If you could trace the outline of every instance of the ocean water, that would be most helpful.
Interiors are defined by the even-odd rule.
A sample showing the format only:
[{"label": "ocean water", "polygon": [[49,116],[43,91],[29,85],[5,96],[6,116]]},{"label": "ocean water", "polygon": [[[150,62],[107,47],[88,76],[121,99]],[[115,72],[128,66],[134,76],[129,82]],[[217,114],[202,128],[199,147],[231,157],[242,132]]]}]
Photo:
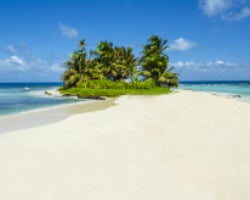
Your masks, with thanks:
[{"label": "ocean water", "polygon": [[78,100],[74,98],[54,96],[49,96],[44,94],[44,90],[56,90],[62,83],[0,83],[0,116],[5,115],[19,113],[39,109],[65,104],[77,102]]},{"label": "ocean water", "polygon": [[179,89],[190,90],[208,92],[214,94],[222,95],[231,98],[235,98],[239,100],[245,101],[249,103],[250,103],[250,81],[182,81],[184,82],[180,82],[180,84]]},{"label": "ocean water", "polygon": [[[0,116],[25,112],[60,105],[79,102],[79,101],[83,101],[75,98],[52,96],[45,95],[43,91],[50,90],[55,90],[63,84],[59,83],[0,83]],[[201,91],[226,96],[230,98],[236,98],[243,101],[250,103],[250,81],[199,81],[201,82],[193,81],[189,81],[185,82],[180,82],[179,89],[188,90]]]}]

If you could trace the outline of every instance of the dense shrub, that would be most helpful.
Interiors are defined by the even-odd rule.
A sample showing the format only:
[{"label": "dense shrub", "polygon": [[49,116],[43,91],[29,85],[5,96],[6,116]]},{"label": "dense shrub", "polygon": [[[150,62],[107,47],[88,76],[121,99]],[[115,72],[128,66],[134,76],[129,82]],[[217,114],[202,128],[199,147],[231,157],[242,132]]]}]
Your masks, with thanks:
[{"label": "dense shrub", "polygon": [[78,88],[93,89],[117,89],[121,90],[126,89],[149,89],[154,88],[156,87],[154,81],[151,79],[149,79],[145,81],[135,81],[131,83],[129,83],[122,81],[112,81],[104,79],[102,80],[92,80],[81,82],[79,82],[77,86]]},{"label": "dense shrub", "polygon": [[155,87],[156,88],[146,89],[95,89],[85,88],[81,88],[77,87],[79,88],[75,88],[65,89],[67,90],[62,89],[60,90],[63,95],[72,96],[77,96],[82,98],[87,97],[85,98],[92,97],[98,97],[103,96],[110,97],[114,97],[122,95],[153,95],[166,94],[170,92],[169,88]]},{"label": "dense shrub", "polygon": [[145,81],[135,81],[132,83],[131,84],[131,88],[134,89],[148,89],[155,88],[156,86],[153,80],[152,79],[148,79]]}]

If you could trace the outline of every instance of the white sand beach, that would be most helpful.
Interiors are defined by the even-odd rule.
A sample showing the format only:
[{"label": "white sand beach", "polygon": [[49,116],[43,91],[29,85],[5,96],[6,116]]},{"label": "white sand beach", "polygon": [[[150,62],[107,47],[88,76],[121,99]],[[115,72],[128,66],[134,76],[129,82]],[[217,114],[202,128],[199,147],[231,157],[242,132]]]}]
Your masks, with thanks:
[{"label": "white sand beach", "polygon": [[0,200],[7,200],[103,200],[250,200],[250,104],[205,93],[186,91],[180,91],[169,95],[153,96],[122,96],[115,101],[117,105],[109,107],[104,110],[88,112],[72,115],[60,121],[49,124],[0,134]]}]

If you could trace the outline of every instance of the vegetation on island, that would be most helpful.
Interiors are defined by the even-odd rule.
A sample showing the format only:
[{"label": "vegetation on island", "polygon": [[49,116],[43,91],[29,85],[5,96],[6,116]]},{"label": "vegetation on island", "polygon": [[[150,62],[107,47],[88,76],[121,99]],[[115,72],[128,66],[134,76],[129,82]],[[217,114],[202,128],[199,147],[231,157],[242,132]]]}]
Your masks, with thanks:
[{"label": "vegetation on island", "polygon": [[136,95],[141,94],[147,95],[164,94],[170,92],[170,87],[178,87],[178,75],[172,71],[174,69],[168,67],[169,62],[169,58],[165,51],[168,48],[167,41],[157,36],[151,36],[148,40],[147,44],[143,46],[142,55],[140,58],[136,58],[133,53],[133,49],[129,47],[114,46],[112,42],[104,41],[99,42],[96,50],[91,50],[87,52],[85,40],[82,40],[78,43],[80,48],[73,53],[68,61],[65,62],[66,70],[61,77],[65,85],[60,90],[63,95],[72,95],[80,97],[95,97],[104,96],[113,97],[121,95],[130,94]]}]

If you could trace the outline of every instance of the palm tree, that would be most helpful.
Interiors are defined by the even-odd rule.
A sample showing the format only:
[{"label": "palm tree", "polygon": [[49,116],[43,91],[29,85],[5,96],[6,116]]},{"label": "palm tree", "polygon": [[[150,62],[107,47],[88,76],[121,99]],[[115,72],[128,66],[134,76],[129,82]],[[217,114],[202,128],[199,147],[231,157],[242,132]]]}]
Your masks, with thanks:
[{"label": "palm tree", "polygon": [[[105,78],[104,75],[103,70],[101,66],[98,61],[90,56],[88,60],[87,58],[87,62],[86,64],[87,66],[86,73],[88,73],[90,79],[99,80],[101,80]],[[93,55],[93,53],[94,52],[90,51],[90,55]]]},{"label": "palm tree", "polygon": [[95,52],[95,58],[96,56],[95,62],[97,63],[98,69],[102,69],[103,73],[103,75],[106,79],[115,81],[118,80],[122,80],[126,79],[133,74],[134,70],[135,70],[136,60],[132,52],[132,48],[119,47],[115,47],[114,48],[113,43],[106,41],[101,41],[98,45],[97,49]]},{"label": "palm tree", "polygon": [[172,70],[174,68],[170,68],[172,69],[167,70],[162,74],[160,76],[158,80],[159,84],[160,85],[164,87],[178,87],[178,73],[173,73]]},{"label": "palm tree", "polygon": [[87,62],[87,55],[85,45],[86,47],[85,40],[80,40],[79,43],[80,49],[76,51],[75,52],[73,55],[73,59],[76,63],[76,64],[78,67],[78,71],[80,74],[80,81],[85,81],[89,79],[89,76],[87,72],[88,71],[87,67],[88,69]]},{"label": "palm tree", "polygon": [[75,87],[79,82],[85,82],[89,80],[104,79],[115,81],[121,81],[130,78],[137,80],[138,72],[146,79],[152,79],[156,85],[166,87],[178,87],[178,74],[172,72],[172,68],[168,68],[169,57],[163,52],[168,48],[167,44],[167,40],[163,40],[157,36],[151,36],[148,41],[148,44],[144,46],[142,53],[143,55],[139,62],[141,65],[141,72],[136,71],[136,66],[138,62],[133,53],[133,49],[131,48],[113,46],[113,43],[106,41],[101,41],[98,45],[96,50],[87,53],[85,40],[79,41],[79,49],[72,54],[69,61],[66,61],[64,64],[67,68],[65,72],[63,73],[62,78],[65,88]]},{"label": "palm tree", "polygon": [[142,68],[142,74],[146,79],[150,78],[159,86],[170,87],[174,87],[178,86],[178,79],[177,74],[171,72],[172,68],[168,70],[169,56],[163,52],[168,48],[167,44],[167,40],[163,40],[159,37],[154,35],[148,39],[148,44],[143,47],[142,55],[143,53],[143,55],[140,61]]},{"label": "palm tree", "polygon": [[87,55],[85,45],[85,40],[81,40],[79,43],[80,49],[74,52],[70,57],[70,61],[66,61],[64,64],[67,68],[67,69],[62,76],[62,78],[64,82],[64,86],[67,88],[76,86],[78,82],[88,80],[90,77],[88,73],[87,59]]},{"label": "palm tree", "polygon": [[80,75],[78,71],[75,69],[74,64],[74,63],[70,61],[67,61],[63,64],[69,68],[62,74],[62,79],[64,82],[64,87],[67,88],[73,87],[76,86],[80,79]]},{"label": "palm tree", "polygon": [[110,80],[111,80],[114,73],[111,68],[113,60],[113,43],[106,41],[100,41],[95,52],[95,59],[94,59],[97,66],[96,67],[97,69],[101,69],[104,77]]},{"label": "palm tree", "polygon": [[132,52],[132,48],[119,47],[115,47],[114,50],[114,54],[113,69],[116,73],[116,76],[113,77],[114,80],[123,80],[127,79],[132,76],[133,76],[134,72],[135,72],[136,64],[137,59],[134,56]]}]

